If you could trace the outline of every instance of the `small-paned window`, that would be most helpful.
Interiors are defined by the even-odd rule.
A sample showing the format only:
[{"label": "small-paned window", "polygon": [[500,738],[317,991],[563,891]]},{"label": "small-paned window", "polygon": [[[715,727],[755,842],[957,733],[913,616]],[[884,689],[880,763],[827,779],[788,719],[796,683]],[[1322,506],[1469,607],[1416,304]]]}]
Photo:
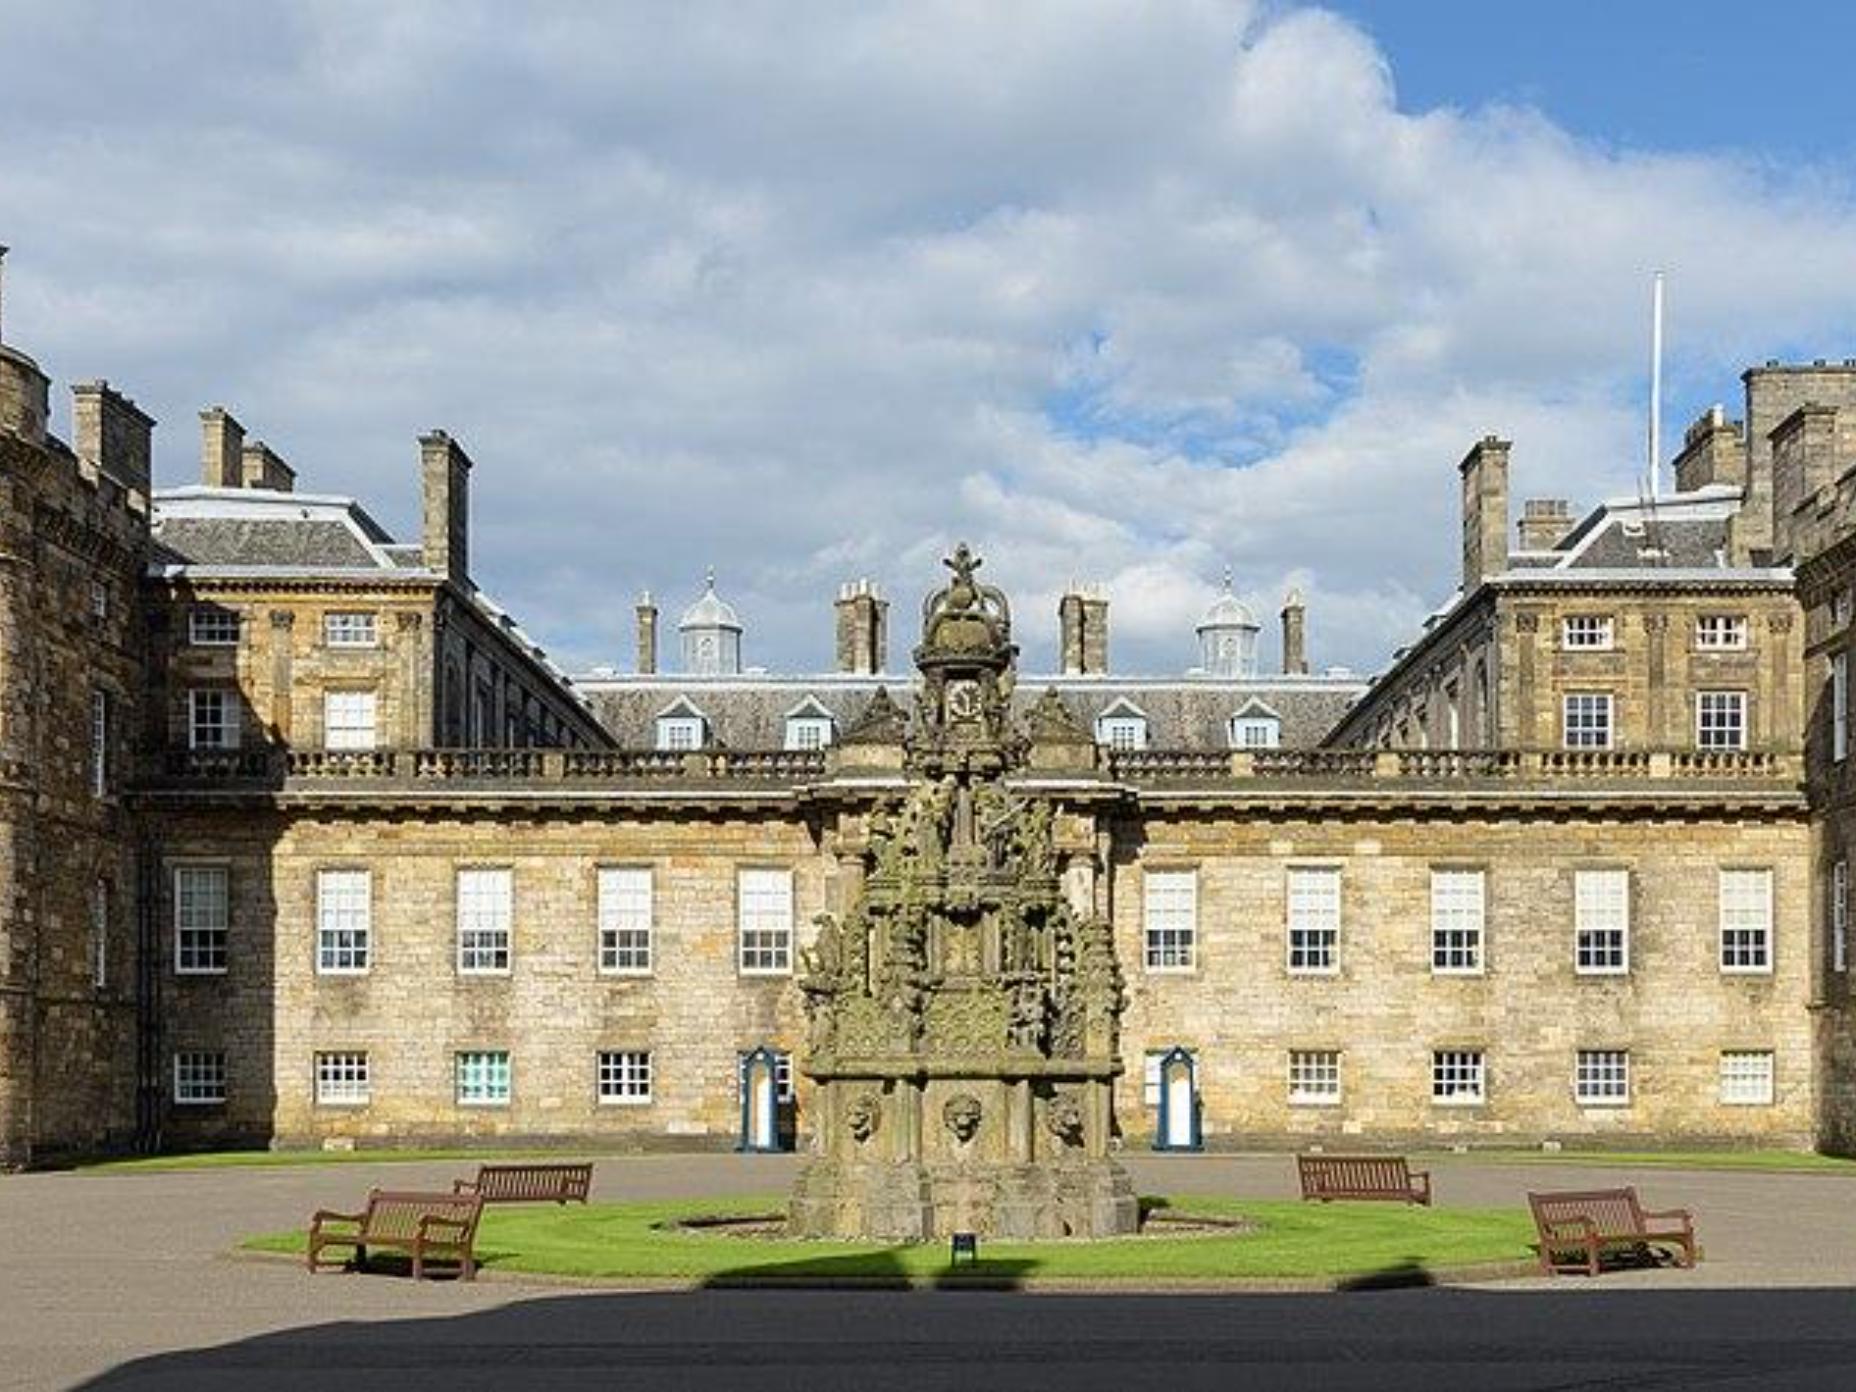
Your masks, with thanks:
[{"label": "small-paned window", "polygon": [[1288,937],[1288,971],[1299,974],[1331,974],[1338,971],[1338,936],[1340,928],[1340,869],[1332,867],[1291,867],[1287,873]]},{"label": "small-paned window", "polygon": [[241,621],[238,611],[216,606],[196,606],[189,609],[189,643],[195,646],[236,646],[240,641]]},{"label": "small-paned window", "polygon": [[377,737],[376,715],[377,707],[376,693],[371,691],[327,691],[324,696],[324,743],[328,750],[370,750],[376,747]]},{"label": "small-paned window", "polygon": [[188,691],[188,727],[189,747],[198,750],[236,749],[240,743],[240,714],[239,693],[235,690],[196,688]]},{"label": "small-paned window", "polygon": [[227,970],[229,917],[229,868],[222,865],[181,865],[174,868],[175,967],[178,974],[217,974]]},{"label": "small-paned window", "polygon": [[322,870],[317,874],[317,971],[326,975],[350,975],[366,973],[370,965],[371,939],[371,872],[364,870]]},{"label": "small-paned window", "polygon": [[370,1055],[363,1051],[318,1052],[315,1059],[315,1100],[319,1105],[340,1106],[366,1105],[371,1099]]},{"label": "small-paned window", "polygon": [[1288,1056],[1288,1101],[1293,1105],[1337,1105],[1341,1099],[1340,1053],[1332,1050],[1291,1050]]},{"label": "small-paned window", "polygon": [[776,869],[742,869],[738,878],[738,899],[739,971],[744,974],[781,974],[790,972],[793,919],[793,888],[791,871]]},{"label": "small-paned window", "polygon": [[597,1056],[598,1101],[602,1104],[617,1105],[648,1105],[652,1100],[652,1054],[647,1051],[600,1051]]},{"label": "small-paned window", "polygon": [[1772,1105],[1775,1095],[1775,1078],[1774,1055],[1770,1050],[1728,1050],[1720,1054],[1719,1075],[1719,1101],[1725,1105]]},{"label": "small-paned window", "polygon": [[1143,913],[1144,965],[1149,972],[1191,971],[1195,964],[1196,937],[1197,877],[1195,870],[1148,870],[1143,877]]},{"label": "small-paned window", "polygon": [[456,879],[457,970],[462,974],[506,974],[511,968],[513,872],[505,868],[459,869]]},{"label": "small-paned window", "polygon": [[509,1103],[511,1096],[511,1060],[508,1051],[462,1051],[455,1055],[456,1102],[462,1106],[503,1106]]},{"label": "small-paned window", "polygon": [[1610,616],[1596,615],[1571,615],[1562,620],[1562,645],[1564,649],[1607,650],[1613,648],[1613,621]]},{"label": "small-paned window", "polygon": [[705,740],[704,720],[699,717],[666,717],[657,719],[657,748],[666,751],[692,751],[703,747]]},{"label": "small-paned window", "polygon": [[194,1106],[223,1104],[227,1096],[227,1079],[226,1056],[222,1051],[194,1051],[180,1051],[174,1055],[174,1100],[177,1105]]},{"label": "small-paned window", "polygon": [[1617,975],[1629,971],[1629,873],[1623,869],[1595,869],[1575,871],[1575,972],[1586,975]]},{"label": "small-paned window", "polygon": [[785,747],[789,750],[817,750],[826,748],[832,743],[833,727],[830,719],[822,717],[789,717],[785,723]]},{"label": "small-paned window", "polygon": [[1439,1050],[1432,1053],[1432,1101],[1440,1105],[1474,1105],[1482,1103],[1486,1097],[1486,1082],[1484,1056],[1481,1050]]},{"label": "small-paned window", "polygon": [[1833,971],[1843,972],[1848,970],[1848,938],[1849,880],[1847,860],[1839,860],[1833,864],[1829,892],[1831,967]]},{"label": "small-paned window", "polygon": [[1746,617],[1741,615],[1709,614],[1697,617],[1695,635],[1697,648],[1706,651],[1732,651],[1746,649],[1748,627]]},{"label": "small-paned window", "polygon": [[599,946],[599,967],[602,972],[625,974],[648,974],[652,969],[653,875],[648,867],[602,867],[597,874],[597,907]]},{"label": "small-paned window", "polygon": [[1432,870],[1431,879],[1432,969],[1435,974],[1480,974],[1483,969],[1483,947],[1485,904],[1485,880],[1482,870]]},{"label": "small-paned window", "polygon": [[1574,1082],[1576,1102],[1586,1106],[1627,1105],[1630,1100],[1630,1071],[1629,1052],[1622,1050],[1603,1049],[1577,1051]]},{"label": "small-paned window", "polygon": [[1133,751],[1145,749],[1147,745],[1147,720],[1137,716],[1104,716],[1097,721],[1097,742],[1113,750],[1122,751]]},{"label": "small-paned window", "polygon": [[1697,694],[1697,747],[1702,750],[1743,750],[1746,744],[1746,693],[1741,691],[1702,691]]},{"label": "small-paned window", "polygon": [[1241,717],[1232,719],[1230,743],[1232,747],[1240,749],[1260,749],[1277,748],[1280,744],[1280,721],[1271,717]]},{"label": "small-paned window", "polygon": [[324,614],[324,641],[328,647],[354,648],[373,648],[378,644],[377,617],[373,612],[329,612]]},{"label": "small-paned window", "polygon": [[1770,973],[1773,969],[1772,946],[1772,873],[1765,869],[1723,869],[1719,876],[1720,962],[1723,973]]},{"label": "small-paned window", "polygon": [[1564,727],[1564,747],[1568,749],[1607,749],[1611,747],[1613,735],[1613,697],[1608,693],[1579,692],[1566,694],[1563,703]]}]

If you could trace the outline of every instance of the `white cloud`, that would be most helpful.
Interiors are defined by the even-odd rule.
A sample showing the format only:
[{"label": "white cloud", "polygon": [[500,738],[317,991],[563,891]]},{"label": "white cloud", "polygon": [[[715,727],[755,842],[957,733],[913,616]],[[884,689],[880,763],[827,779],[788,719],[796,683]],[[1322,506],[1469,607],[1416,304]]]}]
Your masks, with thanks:
[{"label": "white cloud", "polygon": [[163,419],[158,464],[168,483],[192,477],[196,408],[222,401],[299,465],[307,487],[358,492],[406,532],[415,527],[414,434],[444,424],[473,452],[479,576],[568,662],[624,661],[633,595],[648,585],[673,612],[712,560],[750,624],[750,660],[789,667],[826,661],[836,583],[869,572],[896,598],[898,651],[943,546],[969,536],[1017,596],[1030,660],[1049,660],[1057,589],[1073,577],[1109,585],[1117,664],[1178,670],[1192,662],[1191,626],[1228,563],[1244,596],[1272,621],[1285,585],[1307,590],[1314,660],[1374,666],[1455,583],[1455,461],[1488,430],[1514,438],[1516,491],[1590,499],[1632,486],[1648,269],[1670,269],[1676,400],[1686,409],[1730,392],[1740,365],[1783,350],[1842,356],[1856,326],[1856,201],[1825,171],[1774,172],[1731,157],[1618,152],[1577,142],[1534,111],[1400,112],[1382,53],[1336,16],[1227,3],[857,3],[548,7],[518,27],[490,4],[170,5],[154,13],[0,0],[10,79],[0,91],[0,239],[14,243],[8,334],[63,378],[108,374]]}]

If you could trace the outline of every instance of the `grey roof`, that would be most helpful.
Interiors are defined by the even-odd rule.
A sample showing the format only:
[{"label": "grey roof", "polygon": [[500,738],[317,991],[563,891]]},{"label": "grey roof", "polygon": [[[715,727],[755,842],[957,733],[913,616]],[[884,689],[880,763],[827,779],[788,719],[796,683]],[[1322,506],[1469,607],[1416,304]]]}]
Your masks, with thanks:
[{"label": "grey roof", "polygon": [[[1020,675],[1013,706],[1022,713],[1050,686],[1086,727],[1114,701],[1127,699],[1149,717],[1148,746],[1158,749],[1205,750],[1230,748],[1227,720],[1259,699],[1282,719],[1281,742],[1284,747],[1314,747],[1366,687],[1360,678],[1284,676],[1229,681],[1208,679],[1071,677]],[[842,729],[856,722],[880,686],[905,710],[912,704],[915,681],[908,673],[870,677],[831,674],[785,676],[756,675],[733,678],[584,675],[575,678],[576,687],[621,747],[645,748],[655,745],[655,718],[683,697],[708,719],[712,738],[731,750],[776,749],[784,747],[786,714],[808,696],[818,700]]]},{"label": "grey roof", "polygon": [[154,534],[165,564],[268,566],[347,569],[380,567],[376,559],[347,526],[338,521],[271,520],[181,517],[156,520]]},{"label": "grey roof", "polygon": [[1597,531],[1580,551],[1565,562],[1568,569],[1679,568],[1700,568],[1717,565],[1721,554],[1729,544],[1727,519],[1703,519],[1676,521],[1645,520],[1634,528],[1614,519]]}]

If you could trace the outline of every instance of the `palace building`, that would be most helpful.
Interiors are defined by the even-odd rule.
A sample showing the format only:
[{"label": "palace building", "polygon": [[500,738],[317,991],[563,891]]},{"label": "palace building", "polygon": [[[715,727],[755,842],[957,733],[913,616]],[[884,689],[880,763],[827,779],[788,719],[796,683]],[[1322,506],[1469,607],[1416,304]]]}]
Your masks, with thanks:
[{"label": "palace building", "polygon": [[[424,520],[417,540],[394,540],[356,500],[316,493],[220,406],[201,412],[201,482],[157,491],[150,476],[151,419],[104,381],[74,386],[70,442],[48,432],[50,383],[25,353],[0,349],[0,1164],[116,1149],[242,1144],[352,1146],[471,1141],[642,1147],[809,1144],[806,969],[823,914],[843,918],[922,784],[919,632],[869,579],[845,583],[832,606],[835,670],[776,674],[746,666],[749,625],[711,576],[662,639],[657,603],[639,599],[634,660],[570,678],[470,577],[469,456],[439,430],[416,441]],[[1484,438],[1461,461],[1462,584],[1378,678],[1310,671],[1303,602],[1288,595],[1273,636],[1229,587],[1195,623],[1197,665],[1179,674],[1122,674],[1110,662],[1108,595],[1080,587],[1060,600],[1056,671],[1003,671],[990,714],[1000,805],[1043,818],[1068,914],[1113,947],[1123,997],[1111,1127],[1120,1147],[1578,1143],[1856,1148],[1856,1020],[1848,985],[1848,856],[1856,826],[1848,753],[1848,640],[1856,562],[1856,364],[1751,369],[1741,422],[1715,408],[1687,431],[1672,494],[1572,506],[1531,498],[1510,527],[1509,444]],[[891,575],[909,610],[941,577]],[[981,719],[936,687],[936,721]]]}]

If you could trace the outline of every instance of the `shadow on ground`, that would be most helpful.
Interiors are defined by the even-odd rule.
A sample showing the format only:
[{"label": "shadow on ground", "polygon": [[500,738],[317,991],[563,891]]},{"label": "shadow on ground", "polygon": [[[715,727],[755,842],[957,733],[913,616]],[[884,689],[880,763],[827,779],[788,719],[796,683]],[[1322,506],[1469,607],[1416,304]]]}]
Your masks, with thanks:
[{"label": "shadow on ground", "polygon": [[[1456,1387],[1521,1392],[1567,1387],[1845,1389],[1856,1384],[1856,1304],[1848,1290],[1643,1290],[1603,1284],[1570,1280],[1548,1290],[1415,1289],[1327,1295],[1051,1296],[769,1290],[519,1297],[502,1307],[406,1320],[311,1325],[231,1343],[136,1360],[82,1385],[99,1389],[289,1389],[333,1387],[755,1389],[969,1389],[990,1385],[1089,1392],[1163,1386],[1173,1392],[1240,1387],[1387,1392]],[[436,1284],[422,1289],[439,1312],[470,1288]]]}]

